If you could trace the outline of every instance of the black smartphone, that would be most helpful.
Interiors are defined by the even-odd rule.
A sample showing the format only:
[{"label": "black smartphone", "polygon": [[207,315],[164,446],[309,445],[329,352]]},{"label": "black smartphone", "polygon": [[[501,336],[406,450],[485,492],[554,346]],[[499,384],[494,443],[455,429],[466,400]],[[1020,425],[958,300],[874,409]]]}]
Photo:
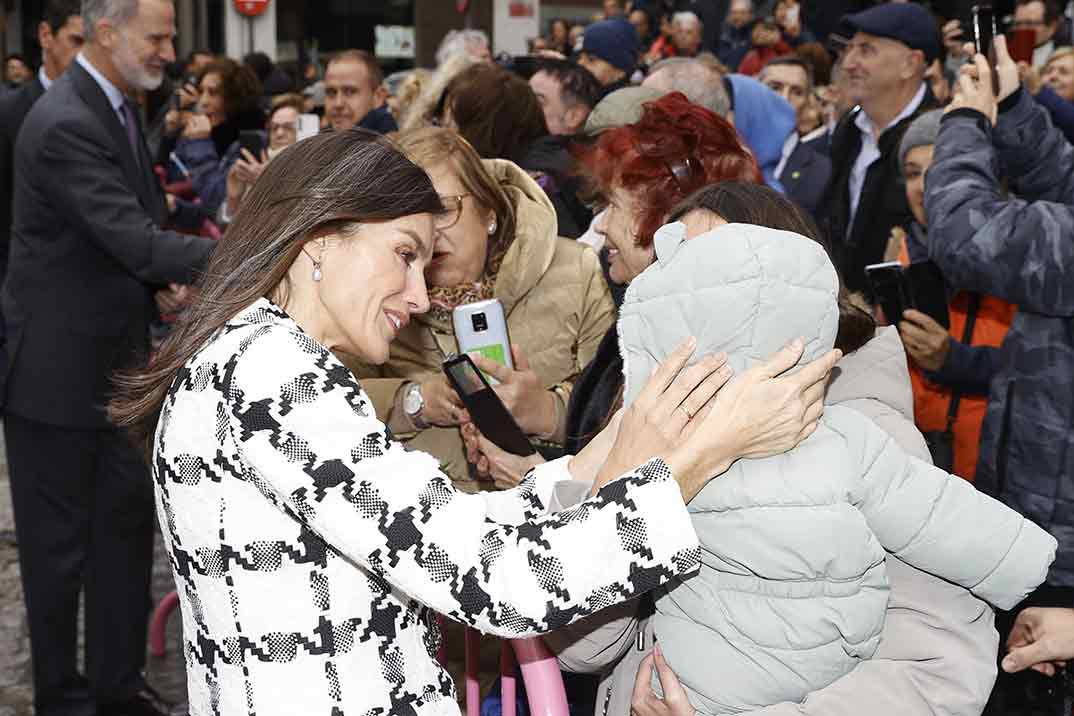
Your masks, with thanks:
[{"label": "black smartphone", "polygon": [[917,263],[905,268],[898,262],[892,262],[870,265],[865,268],[867,279],[876,301],[884,311],[884,315],[890,324],[897,325],[903,318],[903,312],[908,309],[915,309],[931,317],[944,328],[949,328],[950,320],[945,282],[938,266],[930,261]]},{"label": "black smartphone", "polygon": [[876,303],[880,305],[889,324],[896,325],[901,321],[905,310],[913,307],[906,293],[903,277],[903,266],[898,262],[887,262],[865,266],[866,278]]},{"label": "black smartphone", "polygon": [[993,89],[993,94],[998,94],[999,89],[998,76],[996,65],[996,55],[994,47],[994,39],[998,34],[998,30],[995,12],[990,4],[971,5],[970,12],[970,20],[972,31],[972,36],[976,52],[986,57],[991,69]]},{"label": "black smartphone", "polygon": [[931,317],[945,328],[950,328],[950,318],[948,304],[947,287],[942,273],[936,264],[930,261],[926,261],[912,264],[904,269],[904,277],[910,297],[912,307]]},{"label": "black smartphone", "polygon": [[476,367],[468,355],[463,354],[446,359],[441,366],[449,381],[461,399],[476,426],[486,437],[503,450],[517,455],[528,456],[537,452],[482,374]]},{"label": "black smartphone", "polygon": [[239,142],[240,148],[245,149],[250,152],[257,161],[261,161],[261,154],[265,147],[264,135],[261,131],[255,130],[243,130],[239,132]]}]

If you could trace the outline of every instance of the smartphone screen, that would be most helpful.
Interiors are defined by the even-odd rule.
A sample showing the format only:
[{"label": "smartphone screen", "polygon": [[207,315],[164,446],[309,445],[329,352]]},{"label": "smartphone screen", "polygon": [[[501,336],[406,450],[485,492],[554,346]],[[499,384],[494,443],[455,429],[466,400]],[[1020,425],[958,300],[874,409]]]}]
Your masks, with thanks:
[{"label": "smartphone screen", "polygon": [[468,361],[446,362],[445,367],[462,396],[470,396],[483,390],[489,389],[482,379],[480,374],[472,362]]}]

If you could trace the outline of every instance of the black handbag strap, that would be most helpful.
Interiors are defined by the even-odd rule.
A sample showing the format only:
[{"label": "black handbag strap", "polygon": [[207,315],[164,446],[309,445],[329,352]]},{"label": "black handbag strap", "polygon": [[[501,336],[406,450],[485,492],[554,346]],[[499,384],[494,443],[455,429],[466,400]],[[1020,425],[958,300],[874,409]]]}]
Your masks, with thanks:
[{"label": "black handbag strap", "polygon": [[[961,342],[965,345],[969,346],[972,340],[976,320],[980,305],[981,297],[979,293],[974,292],[970,294],[966,321]],[[951,398],[947,418],[946,428],[949,433],[952,429],[958,413],[961,396],[961,392],[957,390],[953,390]]]}]

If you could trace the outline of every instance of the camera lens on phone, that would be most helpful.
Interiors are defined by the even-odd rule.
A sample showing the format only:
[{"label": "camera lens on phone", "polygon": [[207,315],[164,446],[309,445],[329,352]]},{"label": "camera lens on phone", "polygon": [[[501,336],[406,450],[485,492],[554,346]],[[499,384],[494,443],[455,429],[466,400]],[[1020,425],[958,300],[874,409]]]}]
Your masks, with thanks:
[{"label": "camera lens on phone", "polygon": [[480,332],[488,330],[488,325],[487,318],[485,313],[472,314],[472,327],[475,332]]}]

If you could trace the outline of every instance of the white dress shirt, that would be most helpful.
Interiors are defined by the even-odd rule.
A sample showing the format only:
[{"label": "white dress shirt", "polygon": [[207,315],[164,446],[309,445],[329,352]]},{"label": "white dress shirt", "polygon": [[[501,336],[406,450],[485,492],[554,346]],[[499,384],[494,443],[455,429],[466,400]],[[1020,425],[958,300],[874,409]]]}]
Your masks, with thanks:
[{"label": "white dress shirt", "polygon": [[914,113],[924,100],[927,86],[923,82],[911,100],[895,118],[878,132],[874,132],[875,126],[864,110],[855,118],[855,123],[862,136],[861,148],[852,168],[849,181],[850,219],[847,230],[847,236],[851,234],[861,195],[869,167],[881,157],[878,138],[886,131]]},{"label": "white dress shirt", "polygon": [[52,85],[52,80],[48,77],[45,70],[43,65],[39,70],[38,74],[38,78],[42,85],[46,92]]},{"label": "white dress shirt", "polygon": [[98,84],[104,92],[110,104],[116,113],[122,125],[126,129],[126,122],[122,108],[126,99],[122,91],[113,84],[101,73],[85,58],[84,54],[80,53],[75,59],[93,78]]}]

